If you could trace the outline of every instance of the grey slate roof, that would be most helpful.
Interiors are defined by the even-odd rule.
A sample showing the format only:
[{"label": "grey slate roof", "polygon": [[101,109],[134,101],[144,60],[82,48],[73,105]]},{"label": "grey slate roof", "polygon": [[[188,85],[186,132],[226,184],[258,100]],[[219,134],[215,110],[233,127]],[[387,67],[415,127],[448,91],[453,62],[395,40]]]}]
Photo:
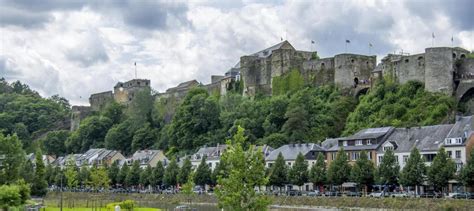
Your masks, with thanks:
[{"label": "grey slate roof", "polygon": [[327,149],[329,149],[333,147],[338,145],[338,141],[339,140],[330,138],[328,139],[327,139],[321,143],[322,148]]},{"label": "grey slate roof", "polygon": [[[396,128],[389,136],[386,141],[395,143],[398,147],[393,151],[400,153],[405,152],[409,152],[414,148],[412,147],[416,147],[421,151],[437,151],[444,142],[445,137],[449,132],[453,126],[451,123],[446,125],[439,125],[418,127],[408,128]],[[378,152],[382,153],[383,151],[382,147],[378,148]]]},{"label": "grey slate roof", "polygon": [[339,140],[350,140],[369,139],[375,139],[385,135],[390,132],[391,129],[393,129],[393,127],[382,127],[380,128],[372,128],[364,129],[351,136],[347,137],[339,138]]},{"label": "grey slate roof", "polygon": [[272,161],[277,159],[279,153],[281,152],[285,159],[286,160],[295,160],[298,154],[301,153],[304,155],[312,150],[319,151],[325,151],[325,150],[316,144],[312,143],[307,143],[309,144],[303,143],[305,144],[290,144],[284,145],[272,151],[266,158],[267,161]]},{"label": "grey slate roof", "polygon": [[201,147],[191,158],[192,161],[202,160],[202,156],[206,156],[208,160],[213,159],[219,159],[221,154],[224,152],[227,147],[228,146],[224,144],[220,144],[215,147]]},{"label": "grey slate roof", "polygon": [[253,54],[251,55],[253,56],[257,56],[263,58],[270,57],[268,56],[272,55],[272,51],[279,49],[285,44],[287,44],[292,45],[287,41],[286,40],[277,44],[266,49],[260,51]]},{"label": "grey slate roof", "polygon": [[446,138],[466,138],[466,137],[474,128],[473,129],[474,124],[472,124],[473,119],[472,117],[474,116],[465,116],[463,117],[459,117],[447,136]]}]

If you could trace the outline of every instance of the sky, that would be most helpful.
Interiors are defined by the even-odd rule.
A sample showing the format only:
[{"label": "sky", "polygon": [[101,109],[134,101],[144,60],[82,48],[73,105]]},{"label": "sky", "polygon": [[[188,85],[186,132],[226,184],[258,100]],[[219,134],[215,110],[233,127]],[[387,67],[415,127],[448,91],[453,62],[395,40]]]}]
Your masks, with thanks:
[{"label": "sky", "polygon": [[[0,0],[0,76],[11,82],[18,80],[25,83],[45,97],[57,94],[67,98],[74,105],[87,105],[90,94],[111,90],[117,82],[135,78],[135,61],[138,78],[150,79],[153,90],[161,92],[182,82],[195,79],[205,84],[210,83],[211,75],[222,75],[239,61],[241,56],[253,53],[278,43],[283,39],[288,41],[298,50],[317,51],[321,57],[330,57],[341,53],[376,54],[379,61],[386,54],[395,52],[420,53],[430,46],[459,46],[472,51],[474,43],[474,0],[343,0],[305,1],[266,0],[260,1],[249,0],[181,1],[120,0],[63,1],[59,0]],[[351,40],[346,50],[345,40]],[[373,46],[370,50],[369,43]]]}]

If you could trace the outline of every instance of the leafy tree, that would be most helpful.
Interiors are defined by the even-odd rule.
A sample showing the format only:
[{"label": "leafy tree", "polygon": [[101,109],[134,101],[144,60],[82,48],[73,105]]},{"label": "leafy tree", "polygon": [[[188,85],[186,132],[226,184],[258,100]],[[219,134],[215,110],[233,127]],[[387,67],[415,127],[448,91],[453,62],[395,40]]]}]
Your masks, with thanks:
[{"label": "leafy tree", "polygon": [[0,155],[4,155],[4,158],[2,160],[2,165],[0,165],[0,184],[12,183],[19,179],[21,167],[25,161],[26,157],[25,153],[22,148],[22,144],[16,135],[10,136],[11,135],[4,136],[1,132],[0,134],[0,150]]},{"label": "leafy tree", "polygon": [[174,157],[166,168],[163,178],[163,183],[167,186],[175,187],[177,184],[177,177],[179,173],[179,167],[175,158]]},{"label": "leafy tree", "polygon": [[288,143],[288,138],[285,134],[279,133],[275,133],[271,134],[262,139],[262,144],[266,144],[272,147],[273,148],[278,148]]},{"label": "leafy tree", "polygon": [[[45,176],[49,186],[53,185],[54,183],[55,172],[55,168],[53,168],[53,165],[47,165],[46,168],[46,176]],[[30,174],[33,175],[34,173],[33,167],[31,167]],[[28,178],[33,178],[33,176],[28,176]],[[32,183],[28,181],[26,181],[29,183]],[[26,177],[22,177],[25,178],[26,180]]]},{"label": "leafy tree", "polygon": [[392,150],[386,150],[382,158],[382,160],[379,166],[379,173],[380,181],[384,184],[398,184],[398,180],[399,176],[400,168],[396,158]]},{"label": "leafy tree", "polygon": [[19,186],[15,185],[1,185],[0,188],[0,207],[4,210],[8,210],[9,207],[13,207],[20,206],[22,203]]},{"label": "leafy tree", "polygon": [[183,184],[187,182],[188,180],[189,174],[191,173],[192,169],[192,165],[190,160],[188,156],[184,161],[182,166],[178,175],[178,182],[179,184]]},{"label": "leafy tree", "polygon": [[105,144],[106,148],[111,149],[119,150],[120,151],[126,155],[128,155],[132,153],[132,149],[131,147],[133,139],[133,135],[137,126],[132,124],[134,123],[126,119],[126,121],[114,126],[109,130],[108,131],[105,137]]},{"label": "leafy tree", "polygon": [[66,146],[70,152],[82,152],[86,151],[91,148],[99,148],[105,146],[104,142],[104,138],[106,137],[107,132],[112,125],[112,120],[106,117],[94,116],[90,116],[81,121],[79,128],[73,132],[66,142]]},{"label": "leafy tree", "polygon": [[367,192],[367,186],[373,184],[375,180],[375,169],[374,165],[372,161],[368,159],[368,154],[364,151],[363,150],[360,154],[359,158],[356,160],[355,164],[352,168],[351,173],[351,177],[352,181],[364,186],[364,192]]},{"label": "leafy tree", "polygon": [[419,186],[423,185],[424,180],[426,173],[426,167],[424,163],[424,161],[417,148],[413,148],[411,152],[408,160],[401,173],[400,174],[400,183],[405,186]]},{"label": "leafy tree", "polygon": [[158,161],[157,165],[153,168],[152,176],[150,180],[151,185],[155,186],[160,186],[163,184],[163,180],[164,172],[165,170],[161,161]]},{"label": "leafy tree", "polygon": [[36,165],[35,172],[34,181],[31,188],[31,193],[36,196],[44,196],[47,192],[47,186],[48,188],[47,182],[45,177],[46,175],[45,165],[42,159],[42,154],[40,150],[36,150],[38,151],[35,154],[35,167]]},{"label": "leafy tree", "polygon": [[292,184],[296,185],[301,187],[304,183],[308,181],[308,165],[306,160],[305,159],[303,154],[299,153],[296,158],[294,165],[290,168],[288,177]]},{"label": "leafy tree", "polygon": [[65,143],[68,138],[70,134],[69,131],[65,130],[61,130],[57,131],[52,131],[47,133],[46,137],[42,140],[43,144],[43,147],[46,153],[46,154],[59,156],[64,155],[67,151],[65,144]]},{"label": "leafy tree", "polygon": [[110,182],[106,168],[100,167],[95,166],[91,168],[91,173],[88,182],[87,182],[90,187],[92,187],[93,190],[98,190],[101,188],[105,188],[106,190],[109,186]]},{"label": "leafy tree", "polygon": [[[34,167],[33,163],[28,159],[22,164],[21,164],[22,166],[20,174],[20,177],[24,179],[27,183],[31,183],[30,184],[34,182],[34,173],[35,175]],[[49,164],[48,166],[50,166]]]},{"label": "leafy tree", "polygon": [[336,156],[336,159],[330,163],[327,174],[327,178],[330,183],[336,185],[340,185],[345,182],[349,180],[351,168],[347,160],[348,160],[347,155],[342,147],[338,152]]},{"label": "leafy tree", "polygon": [[[113,162],[110,168],[108,168],[108,176],[111,182],[112,186],[114,186],[119,183],[119,179],[120,169],[118,160],[117,160]],[[126,165],[125,163],[124,165]]]},{"label": "leafy tree", "polygon": [[281,130],[286,133],[290,142],[301,142],[305,140],[308,129],[309,131],[307,118],[308,114],[305,109],[299,106],[295,106],[297,107],[293,107],[289,110],[286,112],[285,116],[287,119]]},{"label": "leafy tree", "polygon": [[150,124],[146,123],[143,127],[139,129],[134,133],[132,141],[132,151],[136,151],[142,149],[148,149],[152,147],[157,139],[157,134],[155,130],[151,128]]},{"label": "leafy tree", "polygon": [[226,166],[227,176],[218,178],[218,184],[216,194],[218,201],[220,207],[238,211],[251,210],[266,210],[271,201],[263,195],[259,195],[255,192],[254,187],[258,187],[266,185],[268,181],[268,177],[265,176],[265,171],[263,154],[262,152],[251,147],[246,151],[244,151],[243,146],[246,140],[244,136],[244,128],[238,127],[237,132],[234,136],[232,141],[228,140],[227,142],[228,148],[223,154],[220,161]]},{"label": "leafy tree", "polygon": [[119,175],[118,173],[117,181],[118,183],[123,185],[124,187],[128,187],[129,184],[127,182],[127,175],[129,175],[130,169],[128,165],[126,164],[128,163],[124,163],[122,167],[121,168]]},{"label": "leafy tree", "polygon": [[216,185],[219,177],[224,177],[228,176],[227,172],[226,171],[226,167],[224,163],[218,162],[216,165],[215,169],[212,171],[211,180],[211,185],[214,186]]},{"label": "leafy tree", "polygon": [[86,164],[83,164],[80,169],[78,177],[79,182],[82,186],[86,186],[88,181],[90,180],[90,173],[91,175],[89,168]]},{"label": "leafy tree", "polygon": [[448,184],[448,180],[454,179],[456,170],[456,165],[452,159],[448,156],[443,146],[438,151],[432,163],[428,169],[427,174],[429,183],[433,185],[437,190],[443,190]]},{"label": "leafy tree", "polygon": [[113,101],[109,103],[108,103],[102,112],[102,116],[109,118],[112,122],[113,125],[118,124],[125,119],[124,108],[126,108],[122,105],[114,101]]},{"label": "leafy tree", "polygon": [[133,162],[132,167],[128,173],[126,177],[126,184],[130,186],[135,186],[139,185],[140,179],[141,170],[139,161],[137,160]]},{"label": "leafy tree", "polygon": [[78,180],[78,173],[76,167],[75,161],[74,160],[71,155],[71,157],[69,157],[67,161],[65,175],[67,182],[67,187],[69,188],[73,188],[77,186],[79,181]]},{"label": "leafy tree", "polygon": [[309,181],[313,183],[315,185],[319,186],[319,187],[325,184],[327,180],[326,172],[326,168],[325,159],[323,153],[319,153],[316,162],[317,163],[313,165],[309,173]]},{"label": "leafy tree", "polygon": [[203,156],[199,165],[194,175],[194,182],[198,185],[205,187],[205,185],[210,184],[211,184],[211,174],[212,174],[211,170],[209,166],[206,162],[206,158],[207,157]]},{"label": "leafy tree", "polygon": [[274,164],[270,167],[269,183],[270,185],[279,187],[281,192],[281,187],[288,183],[288,169],[285,163],[284,157],[283,156],[281,152],[280,152],[277,157]]},{"label": "leafy tree", "polygon": [[140,184],[141,184],[146,187],[146,186],[150,185],[150,182],[152,174],[153,171],[151,166],[150,165],[146,165],[148,166],[144,169],[146,170],[141,171],[140,178]]},{"label": "leafy tree", "polygon": [[466,187],[467,186],[474,186],[474,150],[471,150],[469,158],[467,162],[463,167],[460,174],[460,179]]},{"label": "leafy tree", "polygon": [[127,112],[130,119],[132,121],[134,125],[138,125],[140,126],[146,123],[147,122],[151,122],[151,116],[153,105],[153,101],[154,99],[152,95],[151,90],[149,87],[147,87],[135,93],[134,97],[128,108]]}]

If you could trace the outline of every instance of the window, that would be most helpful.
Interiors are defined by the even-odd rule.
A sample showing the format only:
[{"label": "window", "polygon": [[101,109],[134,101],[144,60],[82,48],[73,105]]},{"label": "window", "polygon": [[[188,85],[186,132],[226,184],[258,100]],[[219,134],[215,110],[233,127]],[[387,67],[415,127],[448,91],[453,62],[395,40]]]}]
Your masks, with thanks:
[{"label": "window", "polygon": [[337,153],[331,153],[331,160],[335,160],[336,154]]},{"label": "window", "polygon": [[356,140],[355,144],[356,146],[363,145],[362,142],[362,140]]},{"label": "window", "polygon": [[383,159],[383,156],[378,156],[378,163],[381,163]]},{"label": "window", "polygon": [[291,162],[288,162],[288,166],[291,166]]},{"label": "window", "polygon": [[452,158],[452,151],[447,151],[448,157],[451,158]]},{"label": "window", "polygon": [[383,147],[383,151],[385,151],[392,150],[392,152],[394,148],[392,147],[394,146],[385,146]]},{"label": "window", "polygon": [[369,152],[367,154],[369,160],[372,160],[372,154],[373,153]]},{"label": "window", "polygon": [[455,153],[455,157],[456,159],[460,159],[461,157],[461,151],[460,150],[456,150]]},{"label": "window", "polygon": [[368,140],[367,141],[367,145],[372,145],[372,140],[370,139]]},{"label": "window", "polygon": [[343,141],[343,146],[348,146],[348,145],[347,141]]},{"label": "window", "polygon": [[395,159],[396,163],[399,163],[399,156],[397,155],[395,155]]},{"label": "window", "polygon": [[273,163],[268,163],[268,166],[269,168],[272,167]]},{"label": "window", "polygon": [[408,159],[408,155],[403,155],[403,162],[406,163],[407,163]]},{"label": "window", "polygon": [[359,159],[360,155],[360,153],[358,152],[353,152],[352,155],[352,160],[356,160]]}]

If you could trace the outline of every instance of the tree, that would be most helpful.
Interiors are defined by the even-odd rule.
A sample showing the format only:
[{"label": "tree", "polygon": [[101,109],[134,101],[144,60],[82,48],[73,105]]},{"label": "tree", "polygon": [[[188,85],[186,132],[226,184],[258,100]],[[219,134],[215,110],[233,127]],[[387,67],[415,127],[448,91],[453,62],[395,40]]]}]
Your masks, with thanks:
[{"label": "tree", "polygon": [[205,185],[210,184],[211,182],[211,174],[212,174],[211,170],[206,162],[206,158],[207,157],[203,156],[199,165],[195,173],[194,178],[194,182],[198,185],[205,187]]},{"label": "tree", "polygon": [[70,132],[66,130],[60,130],[58,131],[52,131],[47,133],[46,137],[42,140],[44,149],[45,149],[46,154],[59,156],[64,155],[67,151],[65,144],[65,143],[68,138],[70,134]]},{"label": "tree", "polygon": [[145,125],[136,131],[135,132],[133,136],[132,143],[132,151],[136,151],[142,149],[147,149],[151,148],[157,139],[157,135],[155,130],[151,128],[150,124],[146,123]]},{"label": "tree", "polygon": [[340,185],[345,182],[349,180],[351,168],[347,160],[348,160],[347,155],[342,147],[341,147],[336,156],[336,159],[330,163],[327,174],[328,180],[331,184],[336,185]]},{"label": "tree", "polygon": [[190,160],[188,156],[184,161],[182,166],[178,175],[178,182],[179,184],[183,184],[187,182],[188,181],[188,177],[192,170],[192,165]]},{"label": "tree", "polygon": [[290,168],[288,177],[292,184],[296,185],[300,187],[300,190],[303,184],[308,181],[308,166],[307,161],[305,161],[304,155],[300,153],[299,153],[296,158],[294,165]]},{"label": "tree", "polygon": [[170,186],[174,188],[177,184],[177,177],[179,173],[179,167],[175,158],[174,157],[166,168],[164,175],[163,181],[165,185],[169,187]]},{"label": "tree", "polygon": [[114,186],[119,183],[119,177],[118,179],[120,172],[119,161],[117,160],[113,162],[111,166],[108,170],[108,176],[111,182],[111,185]]},{"label": "tree", "polygon": [[0,166],[0,184],[3,184],[15,182],[19,178],[21,167],[25,161],[26,157],[25,153],[22,148],[22,144],[16,135],[11,135],[13,136],[8,135],[5,137],[0,131],[0,155],[3,155],[5,157],[1,160],[2,164]]},{"label": "tree", "polygon": [[217,163],[215,168],[212,172],[211,179],[211,185],[214,186],[217,184],[217,181],[219,177],[225,177],[227,176],[226,167],[224,163],[220,162],[218,163]]},{"label": "tree", "polygon": [[84,187],[87,185],[87,181],[89,181],[90,177],[90,171],[88,166],[84,163],[81,167],[79,172],[78,179],[79,184]]},{"label": "tree", "polygon": [[375,169],[374,165],[372,161],[368,159],[368,154],[364,151],[362,151],[354,166],[352,168],[351,173],[351,177],[352,181],[364,186],[364,191],[366,194],[367,190],[367,186],[373,184],[375,179]]},{"label": "tree", "polygon": [[[34,182],[34,173],[35,175],[34,167],[33,163],[28,159],[22,165],[20,176],[22,178],[28,183],[30,183],[30,184]],[[50,166],[49,164],[48,166]]]},{"label": "tree", "polygon": [[67,182],[67,187],[71,189],[77,186],[79,181],[78,180],[78,173],[77,171],[75,162],[72,156],[70,156],[67,161],[65,175]]},{"label": "tree", "polygon": [[46,175],[45,165],[42,159],[42,154],[40,150],[38,149],[35,154],[35,163],[36,167],[35,170],[35,179],[32,185],[31,190],[32,195],[39,196],[43,196],[47,193],[47,189],[48,185],[45,177]]},{"label": "tree", "polygon": [[274,164],[270,167],[269,183],[270,185],[279,187],[281,192],[281,187],[288,183],[288,169],[285,163],[284,157],[283,156],[281,152],[280,152],[277,157]]},{"label": "tree", "polygon": [[285,116],[287,120],[283,126],[282,131],[287,134],[289,141],[294,143],[297,142],[303,142],[306,137],[307,131],[309,130],[308,125],[308,120],[307,122],[308,113],[303,107],[297,106],[294,107],[290,107]]},{"label": "tree", "polygon": [[127,182],[127,176],[129,173],[130,169],[126,162],[122,165],[122,166],[119,174],[117,178],[117,182],[123,186],[126,187],[128,187],[129,184]]},{"label": "tree", "polygon": [[137,160],[135,160],[132,165],[132,167],[128,173],[126,177],[126,184],[129,186],[135,186],[139,185],[140,179],[141,170],[139,161]]},{"label": "tree", "polygon": [[[405,186],[418,186],[423,185],[424,180],[426,173],[426,167],[424,163],[424,161],[417,148],[413,148],[411,152],[408,160],[401,173],[400,174],[400,183]],[[415,194],[419,191],[416,189]]]},{"label": "tree", "polygon": [[398,184],[398,180],[400,169],[397,159],[394,154],[392,150],[386,150],[382,158],[382,160],[379,166],[379,175],[381,183],[391,185]]},{"label": "tree", "polygon": [[309,181],[313,183],[316,187],[316,185],[320,187],[325,184],[327,180],[326,173],[326,168],[325,159],[323,153],[318,153],[318,158],[317,156],[316,164],[313,165],[309,173]]},{"label": "tree", "polygon": [[108,103],[102,112],[102,116],[104,116],[108,118],[112,121],[112,124],[119,124],[125,117],[123,111],[125,107],[122,105],[114,101]]},{"label": "tree", "polygon": [[467,186],[474,186],[474,150],[471,150],[469,158],[467,162],[463,167],[460,174],[460,178],[464,185]]},{"label": "tree", "polygon": [[456,165],[452,159],[448,156],[443,146],[438,151],[431,165],[428,169],[427,175],[428,177],[428,181],[438,190],[443,190],[448,184],[449,180],[453,179],[455,175],[456,169]]},{"label": "tree", "polygon": [[106,168],[100,167],[95,166],[91,168],[91,172],[88,184],[94,190],[98,190],[101,188],[105,188],[106,190],[109,186],[110,182]]},{"label": "tree", "polygon": [[153,168],[152,176],[150,180],[151,185],[152,185],[155,187],[159,187],[163,184],[163,180],[164,172],[165,171],[163,165],[161,161],[158,161],[157,165]]},{"label": "tree", "polygon": [[225,177],[219,177],[216,193],[220,207],[238,211],[253,210],[266,210],[271,201],[263,195],[257,195],[254,188],[266,185],[268,181],[268,177],[265,176],[265,170],[263,153],[252,146],[246,151],[244,151],[243,146],[246,140],[244,136],[244,129],[239,126],[232,140],[227,140],[228,149],[223,154],[220,162],[225,163],[227,173],[229,174]]},{"label": "tree", "polygon": [[131,147],[133,139],[133,133],[135,132],[136,126],[131,121],[127,120],[125,120],[125,121],[119,124],[114,126],[109,130],[108,131],[105,137],[105,144],[106,148],[112,149],[119,150],[125,154],[127,154],[125,155],[131,154],[132,149]]},{"label": "tree", "polygon": [[145,187],[151,184],[150,183],[150,182],[152,174],[153,171],[151,166],[150,165],[146,165],[148,166],[144,169],[146,170],[141,171],[140,178],[140,184],[144,186]]}]

